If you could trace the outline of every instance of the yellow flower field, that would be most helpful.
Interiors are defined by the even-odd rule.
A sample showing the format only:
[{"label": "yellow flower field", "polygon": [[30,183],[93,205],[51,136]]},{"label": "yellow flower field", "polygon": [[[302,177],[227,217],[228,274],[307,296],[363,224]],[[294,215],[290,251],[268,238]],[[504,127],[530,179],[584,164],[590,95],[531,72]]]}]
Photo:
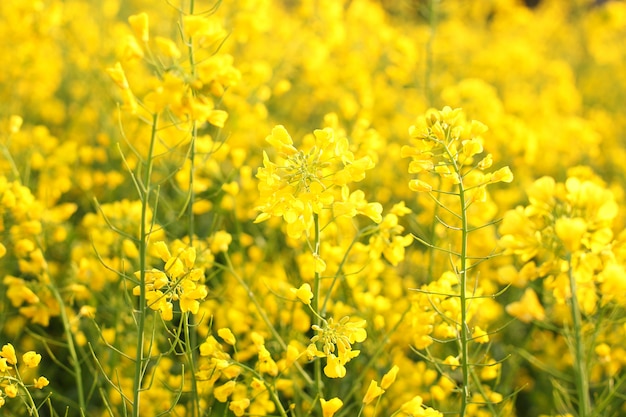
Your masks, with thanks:
[{"label": "yellow flower field", "polygon": [[341,417],[429,416],[608,417],[626,415],[626,115],[626,2],[619,0],[153,0],[6,0],[1,2],[0,143],[0,414],[9,416],[186,417],[221,416]]}]

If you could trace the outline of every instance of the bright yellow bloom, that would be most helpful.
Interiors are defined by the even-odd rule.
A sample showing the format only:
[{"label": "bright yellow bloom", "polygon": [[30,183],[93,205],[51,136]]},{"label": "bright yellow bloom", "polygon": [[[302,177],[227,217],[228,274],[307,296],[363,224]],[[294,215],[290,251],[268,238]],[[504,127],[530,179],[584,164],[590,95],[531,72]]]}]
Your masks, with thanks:
[{"label": "bright yellow bloom", "polygon": [[384,216],[383,220],[379,224],[376,232],[370,237],[369,242],[370,256],[373,258],[380,256],[381,253],[387,261],[396,266],[405,258],[405,248],[409,246],[413,241],[413,237],[409,234],[401,235],[405,228],[399,224],[399,215],[402,216],[407,213],[400,209],[397,215],[392,208],[392,211]]},{"label": "bright yellow bloom", "polygon": [[450,366],[450,369],[455,370],[460,364],[459,358],[454,356],[447,356],[443,362],[445,364]]},{"label": "bright yellow bloom", "polygon": [[491,174],[490,182],[494,183],[497,182],[501,182],[510,183],[514,180],[513,174],[508,166],[497,170]]},{"label": "bright yellow bloom", "polygon": [[8,367],[7,359],[5,358],[0,358],[0,372],[5,373],[3,372],[7,372],[9,369],[13,369],[9,366]]},{"label": "bright yellow bloom", "polygon": [[[490,183],[503,182],[509,182],[513,181],[513,175],[509,167],[503,167],[489,174],[483,174],[479,172],[491,167],[493,161],[491,155],[486,156],[477,162],[475,157],[484,152],[482,134],[488,129],[485,125],[477,121],[466,121],[464,113],[459,109],[453,109],[446,106],[440,111],[430,110],[424,116],[419,119],[417,124],[410,127],[409,134],[414,141],[412,145],[406,145],[401,148],[401,157],[411,157],[408,173],[417,174],[429,174],[441,177],[450,184],[455,185],[463,183],[463,189],[475,189],[469,202],[483,202],[487,200],[485,186]],[[434,187],[427,180],[419,179],[411,179],[408,187],[413,191],[430,193]]]},{"label": "bright yellow bloom", "polygon": [[234,346],[236,342],[236,338],[232,332],[229,328],[222,328],[217,330],[217,332],[220,337],[227,343],[232,346]]},{"label": "bright yellow bloom", "polygon": [[175,60],[179,59],[181,56],[181,52],[173,41],[169,39],[157,35],[154,39],[157,47],[162,54]]},{"label": "bright yellow bloom", "polygon": [[332,378],[343,378],[346,374],[346,369],[340,358],[331,353],[330,355],[327,355],[327,362],[324,368],[324,372],[327,377]]},{"label": "bright yellow bloom", "polygon": [[147,13],[143,12],[138,14],[129,16],[128,21],[137,39],[145,43],[149,41],[149,19]]},{"label": "bright yellow bloom", "polygon": [[621,305],[626,307],[626,271],[623,266],[615,263],[611,263],[606,266],[598,276],[602,297],[602,303],[606,304],[611,301],[615,301]]},{"label": "bright yellow bloom", "polygon": [[13,365],[17,364],[17,358],[15,350],[12,344],[8,343],[3,346],[1,352],[0,350],[0,355],[1,357],[6,359],[6,360],[9,364]]},{"label": "bright yellow bloom", "polygon": [[489,359],[486,364],[486,365],[481,368],[480,373],[480,377],[483,381],[487,381],[495,379],[500,375],[501,367],[501,363],[497,363],[494,359]]},{"label": "bright yellow bloom", "polygon": [[304,283],[298,289],[292,288],[291,287],[291,292],[296,295],[296,296],[299,300],[305,304],[310,305],[312,299],[314,295],[311,289],[311,287],[308,283]]},{"label": "bright yellow bloom", "polygon": [[158,241],[153,243],[153,247],[154,249],[157,253],[159,257],[164,261],[162,262],[166,262],[170,260],[172,256],[165,242],[161,241]]},{"label": "bright yellow bloom", "polygon": [[18,386],[15,384],[10,384],[6,386],[5,386],[4,390],[7,397],[10,398],[14,398],[17,396],[18,392]]},{"label": "bright yellow bloom", "polygon": [[433,187],[429,184],[421,180],[415,179],[409,181],[409,188],[414,191],[419,192],[429,192],[433,190]]},{"label": "bright yellow bloom", "polygon": [[378,386],[378,385],[377,381],[373,380],[372,380],[364,397],[362,401],[366,405],[370,403],[375,399],[382,395],[385,391],[385,390]]},{"label": "bright yellow bloom", "polygon": [[[152,247],[158,256],[165,262],[164,271],[154,268],[145,272],[145,296],[148,307],[155,311],[159,311],[163,320],[170,321],[173,317],[173,301],[179,301],[180,311],[184,313],[189,312],[197,315],[200,305],[200,301],[206,298],[208,291],[206,285],[199,283],[204,274],[202,269],[194,268],[196,257],[196,250],[192,247],[177,248],[177,256],[172,256],[170,250],[164,242],[156,241]],[[141,293],[141,289],[138,285],[133,288],[133,294],[138,297]],[[139,279],[142,271],[135,271],[135,277]]]},{"label": "bright yellow bloom", "polygon": [[214,388],[213,395],[216,399],[218,401],[223,403],[228,401],[228,397],[232,394],[236,385],[236,381],[230,380],[222,385]]},{"label": "bright yellow bloom", "polygon": [[423,415],[423,407],[422,409],[423,400],[421,396],[416,396],[401,406],[401,411],[407,415],[412,416],[418,416]]},{"label": "bright yellow bloom", "polygon": [[383,377],[381,381],[381,388],[385,390],[387,389],[395,382],[397,374],[398,374],[399,368],[397,365],[394,365]]},{"label": "bright yellow bloom", "polygon": [[220,21],[214,16],[187,15],[183,17],[183,30],[186,37],[193,38],[199,42],[200,46],[208,47],[221,40],[227,35],[226,31],[222,28]]},{"label": "bright yellow bloom", "polygon": [[259,168],[256,176],[259,180],[260,201],[257,209],[260,213],[254,222],[262,222],[274,216],[282,217],[287,224],[287,232],[289,236],[297,239],[304,233],[308,233],[312,228],[314,215],[321,213],[323,209],[336,209],[339,215],[354,216],[361,213],[379,223],[382,206],[376,203],[368,203],[361,191],[349,193],[347,184],[363,180],[367,171],[375,165],[369,156],[358,158],[349,150],[347,138],[338,136],[331,128],[315,130],[312,136],[307,136],[301,149],[296,148],[291,137],[284,127],[279,125],[275,127],[266,139],[275,149],[278,155],[277,162],[272,162],[266,152],[263,153],[263,167]]},{"label": "bright yellow bloom", "polygon": [[209,113],[209,114],[206,118],[207,122],[216,127],[223,128],[228,118],[228,114],[226,111],[213,109]]},{"label": "bright yellow bloom", "polygon": [[229,409],[236,415],[234,416],[240,417],[244,415],[246,410],[250,405],[250,401],[247,397],[243,399],[235,400],[231,401],[229,405]]},{"label": "bright yellow bloom", "polygon": [[323,417],[333,417],[336,412],[343,406],[342,400],[336,397],[335,397],[327,401],[321,397],[320,400],[321,404],[323,413]]},{"label": "bright yellow bloom", "polygon": [[351,350],[351,345],[355,343],[362,343],[367,337],[367,333],[364,328],[366,324],[365,320],[357,322],[350,322],[348,316],[342,318],[338,323],[331,318],[324,322],[322,327],[313,324],[312,329],[318,333],[310,340],[314,343],[318,341],[322,342],[324,353],[328,355],[337,349],[338,354],[340,357]]},{"label": "bright yellow bloom", "polygon": [[126,90],[130,88],[125,74],[120,62],[117,62],[114,67],[110,68],[106,70],[109,75],[113,80],[122,90]]},{"label": "bright yellow bloom", "polygon": [[561,241],[568,252],[575,252],[581,247],[584,234],[587,232],[588,226],[585,220],[579,217],[573,218],[565,217],[561,217],[556,220],[554,227],[556,235]]},{"label": "bright yellow bloom", "polygon": [[232,241],[232,236],[226,231],[220,230],[213,235],[210,240],[210,248],[213,253],[227,252],[228,248]]},{"label": "bright yellow bloom", "polygon": [[41,376],[34,380],[34,387],[37,389],[42,389],[45,387],[49,385],[49,380],[43,376]]},{"label": "bright yellow bloom", "polygon": [[23,354],[23,361],[26,366],[30,368],[34,368],[38,366],[41,360],[41,355],[33,351],[29,351]]},{"label": "bright yellow bloom", "polygon": [[479,326],[475,326],[472,336],[473,340],[478,343],[482,344],[490,342],[489,341],[489,337],[488,333]]},{"label": "bright yellow bloom", "polygon": [[279,371],[278,367],[276,363],[272,358],[270,353],[264,345],[260,345],[258,355],[258,368],[260,373],[266,373],[272,376],[276,376]]},{"label": "bright yellow bloom", "polygon": [[506,306],[507,313],[521,321],[527,323],[529,323],[534,320],[542,321],[545,317],[545,312],[535,292],[532,288],[527,288],[524,293],[521,299]]}]

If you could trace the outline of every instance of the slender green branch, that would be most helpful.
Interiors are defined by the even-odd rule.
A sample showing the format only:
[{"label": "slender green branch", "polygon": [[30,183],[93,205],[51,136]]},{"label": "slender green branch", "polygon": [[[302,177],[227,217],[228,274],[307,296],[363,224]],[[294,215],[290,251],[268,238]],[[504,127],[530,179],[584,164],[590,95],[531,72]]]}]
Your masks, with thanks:
[{"label": "slender green branch", "polygon": [[[195,330],[190,333],[189,328],[194,326],[195,319],[193,315],[186,315],[184,324],[186,339],[185,349],[187,358],[188,366],[192,375],[190,382],[191,384],[191,417],[195,417],[199,414],[200,408],[200,402],[195,374],[196,353],[194,348],[197,344],[197,333]],[[188,187],[188,204],[187,208],[188,222],[188,232],[189,246],[193,247],[195,231],[195,218],[193,208],[195,200],[194,182],[195,176],[195,171],[196,141],[198,134],[198,126],[196,121],[193,121],[191,128],[191,138],[189,148],[189,155],[190,167]],[[188,38],[188,59],[191,71],[192,78],[195,78],[196,74],[195,55],[193,39]],[[194,14],[195,0],[190,0],[189,9],[190,14]]]},{"label": "slender green branch", "polygon": [[[227,253],[225,253],[226,266],[222,266],[216,263],[216,267],[219,267],[232,274],[237,281],[245,290],[248,296],[256,308],[258,313],[276,340],[285,352],[287,349],[287,345],[273,325],[270,319],[252,291],[243,278],[235,270],[231,260]],[[305,370],[301,366],[297,361],[295,364],[302,377],[304,378],[307,384],[312,385],[313,381]]]},{"label": "slender green branch", "polygon": [[344,275],[343,273],[343,269],[354,246],[362,237],[374,232],[376,230],[377,226],[373,227],[367,227],[358,231],[355,235],[348,248],[347,248],[339,265],[327,292],[324,298],[324,302],[322,303],[320,311],[318,312],[321,316],[325,315],[327,305],[330,299],[331,294],[334,287],[340,276]]},{"label": "slender green branch", "polygon": [[[316,269],[314,276],[314,295],[312,303],[312,307],[316,314],[314,316],[314,321],[315,325],[320,326],[322,322],[322,319],[319,314],[320,312],[320,294],[321,281],[320,274]],[[320,359],[316,359],[314,363],[314,374],[316,390],[320,398],[324,398],[323,394],[322,373],[321,363]],[[320,232],[319,215],[314,212],[314,255],[316,258],[320,256]]]},{"label": "slender green branch", "polygon": [[[467,296],[467,271],[468,227],[467,212],[462,209],[462,231],[461,252],[459,276],[460,280],[461,316],[461,335],[460,339],[461,349],[461,365],[463,376],[463,387],[462,400],[460,414],[461,417],[465,416],[466,407],[471,395],[470,390],[470,377],[469,356],[469,338],[470,338],[468,325]],[[461,207],[465,207],[465,195],[462,180],[459,184],[460,195],[460,203]]]},{"label": "slender green branch", "polygon": [[574,349],[575,359],[574,367],[575,369],[575,380],[578,399],[578,417],[587,417],[591,415],[591,401],[589,389],[589,378],[587,370],[587,359],[585,353],[583,330],[582,317],[577,298],[577,288],[576,279],[573,270],[571,253],[568,253],[567,260],[569,266],[568,273],[571,295],[570,306],[573,322]]},{"label": "slender green branch", "polygon": [[158,114],[153,114],[151,134],[148,153],[145,162],[145,172],[143,178],[143,188],[144,192],[141,195],[141,222],[140,227],[139,258],[140,269],[139,298],[138,307],[135,312],[137,331],[135,369],[133,383],[133,396],[132,413],[133,417],[140,417],[140,396],[146,363],[150,358],[144,356],[145,333],[146,317],[146,275],[149,238],[151,231],[147,225],[151,187],[151,180],[153,165],[153,155],[157,134]]},{"label": "slender green branch", "polygon": [[60,313],[64,331],[67,339],[67,346],[71,359],[71,363],[77,393],[79,409],[84,412],[87,408],[85,398],[81,366],[74,341],[73,334],[64,303],[57,289],[54,285],[49,285],[48,287],[53,294],[60,306]]},{"label": "slender green branch", "polygon": [[460,357],[462,376],[462,382],[461,405],[459,415],[463,417],[466,415],[468,403],[471,399],[471,367],[469,359],[469,345],[471,337],[468,324],[468,298],[467,291],[468,253],[468,241],[469,229],[468,214],[466,208],[466,194],[463,179],[461,173],[461,169],[455,161],[448,147],[446,145],[444,148],[453,163],[453,167],[455,172],[459,178],[458,190],[461,226],[460,228],[461,236],[461,247],[459,257],[460,267],[457,273],[459,280],[459,288],[461,315],[459,344],[460,346]]}]

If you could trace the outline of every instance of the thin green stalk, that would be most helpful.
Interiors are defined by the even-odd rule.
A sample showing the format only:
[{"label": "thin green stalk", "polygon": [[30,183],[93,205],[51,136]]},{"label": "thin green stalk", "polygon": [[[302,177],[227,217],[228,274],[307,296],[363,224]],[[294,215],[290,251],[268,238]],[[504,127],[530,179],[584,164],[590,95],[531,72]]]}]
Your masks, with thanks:
[{"label": "thin green stalk", "polygon": [[57,288],[50,284],[48,287],[50,289],[60,306],[60,313],[65,335],[67,339],[67,346],[71,359],[71,365],[73,370],[73,374],[77,392],[79,407],[82,413],[87,409],[85,399],[82,374],[82,370],[73,338],[73,334],[67,314],[62,298],[59,293]]},{"label": "thin green stalk", "polygon": [[459,184],[459,195],[461,211],[461,220],[462,224],[461,229],[462,238],[461,243],[460,272],[459,270],[460,285],[461,319],[461,338],[460,342],[461,348],[461,364],[463,383],[460,416],[465,416],[466,409],[470,396],[470,378],[469,347],[470,337],[468,325],[467,298],[467,257],[468,235],[468,225],[467,212],[465,204],[465,192],[462,177]]},{"label": "thin green stalk", "polygon": [[346,250],[341,261],[340,262],[336,272],[325,296],[319,312],[315,311],[321,316],[325,316],[326,312],[326,308],[329,301],[333,289],[339,278],[343,273],[343,269],[352,250],[358,241],[363,237],[375,232],[378,226],[375,226],[369,226],[365,228],[358,231],[350,244]]},{"label": "thin green stalk", "polygon": [[[198,414],[200,404],[195,373],[195,365],[197,356],[194,352],[197,345],[197,335],[196,331],[189,332],[189,326],[194,327],[195,323],[194,315],[188,315],[188,321],[185,321],[186,347],[189,368],[192,375],[191,380],[191,390],[192,412],[191,416],[194,417]],[[195,199],[194,183],[195,175],[195,169],[196,139],[198,135],[198,129],[197,122],[193,120],[191,130],[191,137],[189,153],[190,166],[189,179],[189,191],[187,211],[188,219],[188,230],[189,246],[193,247],[195,231],[195,218],[193,210]],[[188,58],[191,70],[192,78],[195,78],[196,72],[193,39],[188,39]],[[190,15],[194,13],[194,0],[191,0],[189,10]]]},{"label": "thin green stalk", "polygon": [[464,417],[471,397],[470,382],[471,384],[471,372],[469,358],[469,346],[471,335],[469,331],[467,306],[468,300],[467,290],[468,248],[468,240],[469,230],[465,190],[462,173],[460,168],[457,164],[454,156],[450,151],[446,143],[443,143],[446,152],[459,179],[458,190],[460,209],[459,217],[461,221],[461,246],[459,258],[460,266],[458,273],[460,290],[459,291],[461,313],[460,353],[460,357],[462,376],[462,384],[461,403],[459,416]]},{"label": "thin green stalk", "polygon": [[144,174],[142,179],[141,200],[141,216],[139,250],[140,277],[139,287],[140,291],[138,308],[135,312],[137,327],[137,336],[135,366],[133,385],[133,396],[132,413],[133,417],[140,417],[140,394],[142,390],[142,386],[145,364],[149,359],[149,357],[144,357],[144,353],[146,313],[146,271],[147,251],[149,236],[151,232],[147,225],[149,205],[149,200],[151,192],[151,178],[153,166],[153,155],[157,132],[158,113],[153,115],[151,134],[149,148],[145,163],[146,164]]},{"label": "thin green stalk", "polygon": [[[312,307],[315,313],[314,318],[315,325],[321,326],[322,319],[320,315],[320,296],[321,278],[319,272],[315,271],[314,278],[314,296],[312,302]],[[314,374],[316,390],[320,398],[324,398],[323,394],[322,373],[321,361],[319,359],[314,361]],[[319,215],[315,212],[313,216],[314,220],[314,256],[317,257],[320,255],[320,232]]]},{"label": "thin green stalk", "polygon": [[191,386],[191,398],[192,406],[190,407],[191,417],[195,417],[200,413],[198,413],[200,406],[195,375],[195,348],[197,335],[195,331],[189,331],[193,323],[193,314],[183,313],[183,328],[185,336],[185,356],[189,366],[191,374],[190,382]]},{"label": "thin green stalk", "polygon": [[287,417],[287,413],[281,403],[280,398],[277,393],[277,391],[274,386],[268,384],[261,374],[258,373],[255,369],[248,366],[244,364],[237,362],[233,362],[238,366],[246,370],[253,375],[258,379],[261,380],[270,396],[277,406],[278,411],[281,417]]},{"label": "thin green stalk", "polygon": [[[235,270],[231,260],[227,253],[225,255],[226,267],[221,266],[224,270],[230,272],[237,281],[245,290],[248,296],[256,308],[258,313],[276,340],[284,351],[287,351],[287,345],[273,325],[270,319],[250,288],[240,275]],[[314,384],[309,375],[298,362],[294,362],[296,367],[308,385]],[[216,263],[217,268],[221,265],[217,264]]]},{"label": "thin green stalk", "polygon": [[583,336],[582,323],[582,315],[579,306],[577,296],[577,286],[571,262],[571,254],[567,254],[567,261],[569,265],[568,273],[571,295],[571,300],[570,305],[573,322],[574,350],[575,358],[574,368],[575,370],[575,381],[578,399],[578,417],[586,417],[591,415],[591,400],[589,390],[589,383]]},{"label": "thin green stalk", "polygon": [[16,377],[5,376],[2,378],[3,386],[7,382],[12,385],[17,385],[24,394],[21,393],[19,394],[25,404],[30,416],[39,417],[38,408],[35,403],[33,398],[28,388],[24,383],[16,367]]},{"label": "thin green stalk", "polygon": [[[427,276],[432,278],[434,275],[435,255],[435,251],[431,249],[429,252],[428,261],[428,269]],[[431,244],[435,246],[437,245],[436,238],[437,234],[436,229],[436,225],[437,223],[433,221],[430,226],[429,234],[431,239]],[[440,193],[437,193],[437,197],[434,199],[435,203],[434,209],[433,218],[437,218],[439,214],[439,210],[441,206],[439,203],[439,197]],[[441,177],[438,177],[437,189],[440,189],[442,182]]]}]

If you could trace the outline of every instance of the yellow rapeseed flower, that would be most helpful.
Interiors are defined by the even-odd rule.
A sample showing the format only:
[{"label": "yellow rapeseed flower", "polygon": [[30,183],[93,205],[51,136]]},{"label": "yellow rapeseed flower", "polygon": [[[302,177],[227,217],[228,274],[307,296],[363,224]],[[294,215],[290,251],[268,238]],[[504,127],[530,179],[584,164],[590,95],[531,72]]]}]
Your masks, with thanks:
[{"label": "yellow rapeseed flower", "polygon": [[15,349],[11,343],[8,343],[3,346],[1,351],[0,352],[0,357],[5,358],[8,363],[12,365],[18,364],[17,363],[17,358],[16,354]]},{"label": "yellow rapeseed flower", "polygon": [[33,351],[29,351],[25,353],[24,353],[22,358],[25,365],[30,368],[34,368],[38,366],[41,360],[41,355]]},{"label": "yellow rapeseed flower", "polygon": [[377,381],[373,380],[372,380],[364,397],[362,401],[366,405],[370,403],[375,399],[382,395],[385,391],[385,390],[378,386],[378,385]]},{"label": "yellow rapeseed flower", "polygon": [[257,209],[260,213],[254,222],[262,222],[274,216],[282,217],[287,225],[287,232],[290,237],[298,238],[312,229],[314,214],[318,215],[325,209],[337,209],[339,215],[354,216],[361,213],[378,223],[381,219],[382,206],[377,203],[367,203],[361,190],[350,194],[347,187],[349,183],[364,180],[366,170],[370,169],[375,165],[369,156],[358,158],[349,150],[347,138],[339,136],[330,128],[315,130],[313,134],[305,138],[303,146],[299,149],[294,146],[293,140],[285,128],[279,124],[265,140],[276,150],[278,157],[276,162],[271,160],[266,152],[263,153],[263,167],[259,168],[256,176],[259,180],[260,201]]},{"label": "yellow rapeseed flower", "polygon": [[37,389],[42,389],[47,386],[49,385],[49,381],[46,377],[42,376],[40,376],[34,380],[34,387]]},{"label": "yellow rapeseed flower", "polygon": [[333,417],[336,412],[343,406],[343,401],[336,396],[328,401],[320,397],[321,406],[322,406],[323,417]]},{"label": "yellow rapeseed flower", "polygon": [[310,305],[314,295],[313,294],[310,284],[306,283],[303,283],[298,289],[294,288],[291,288],[291,292],[296,295],[296,296],[299,300],[305,304]]}]

